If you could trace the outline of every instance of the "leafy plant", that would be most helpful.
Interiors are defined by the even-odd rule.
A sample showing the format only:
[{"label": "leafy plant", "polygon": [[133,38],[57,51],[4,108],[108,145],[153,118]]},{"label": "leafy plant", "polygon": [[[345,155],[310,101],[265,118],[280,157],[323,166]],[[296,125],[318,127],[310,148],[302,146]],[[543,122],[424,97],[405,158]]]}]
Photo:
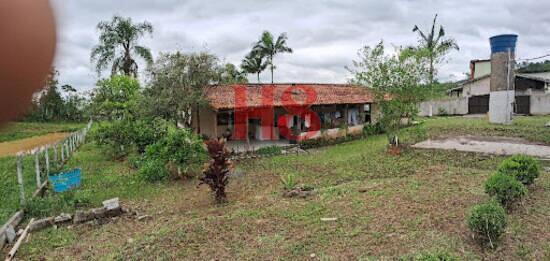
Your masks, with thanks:
[{"label": "leafy plant", "polygon": [[281,182],[283,186],[284,189],[288,191],[293,189],[296,188],[297,183],[295,174],[290,173],[282,176],[281,177]]},{"label": "leafy plant", "polygon": [[141,163],[146,170],[143,170],[145,176],[152,176],[145,173],[153,170],[155,168],[160,168],[161,165],[163,170],[159,170],[157,174],[162,176],[161,180],[169,176],[169,174],[166,167],[171,165],[175,166],[179,175],[186,173],[191,167],[202,163],[206,157],[202,140],[189,129],[178,129],[176,130],[169,131],[168,135],[157,142],[146,147],[144,157]]},{"label": "leafy plant", "polygon": [[492,248],[494,247],[493,242],[499,239],[504,232],[507,225],[507,217],[504,208],[496,201],[493,200],[486,203],[479,204],[473,207],[467,219],[467,222],[470,229],[481,239],[488,242]]},{"label": "leafy plant", "polygon": [[378,122],[374,124],[365,125],[363,129],[363,131],[364,135],[368,136],[373,135],[382,134],[384,131],[380,123]]},{"label": "leafy plant", "polygon": [[278,146],[274,145],[270,146],[268,146],[260,148],[257,150],[256,151],[257,154],[264,155],[277,155],[282,153],[282,148]]},{"label": "leafy plant", "polygon": [[485,184],[485,192],[493,197],[505,207],[509,207],[515,202],[521,199],[527,194],[527,190],[524,185],[513,177],[508,175],[497,172],[489,177]]},{"label": "leafy plant", "polygon": [[225,191],[226,185],[228,184],[230,171],[232,167],[232,164],[230,160],[230,151],[225,146],[225,141],[221,139],[216,140],[212,139],[205,142],[209,156],[210,154],[211,160],[203,172],[204,176],[200,178],[201,182],[199,185],[203,184],[207,184],[214,193],[216,201],[219,203],[225,202],[227,197]]},{"label": "leafy plant", "polygon": [[529,185],[533,184],[536,178],[538,178],[540,171],[540,166],[537,160],[532,157],[525,155],[515,155],[503,161],[498,168],[498,172],[515,177],[519,181],[525,185]]},{"label": "leafy plant", "polygon": [[151,182],[156,182],[165,180],[170,176],[165,166],[165,162],[163,160],[156,158],[150,159],[143,162],[140,167],[138,173],[139,177],[146,181]]}]

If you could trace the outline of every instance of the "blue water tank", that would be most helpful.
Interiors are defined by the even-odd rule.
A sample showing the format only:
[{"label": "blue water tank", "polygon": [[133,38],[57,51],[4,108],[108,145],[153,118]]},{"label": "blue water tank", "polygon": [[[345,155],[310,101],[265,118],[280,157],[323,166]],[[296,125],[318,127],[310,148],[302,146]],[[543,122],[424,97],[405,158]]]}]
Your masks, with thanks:
[{"label": "blue water tank", "polygon": [[516,43],[517,41],[518,35],[514,34],[503,34],[501,35],[497,35],[490,38],[491,52],[491,53],[506,52],[509,50],[513,53],[515,52]]}]

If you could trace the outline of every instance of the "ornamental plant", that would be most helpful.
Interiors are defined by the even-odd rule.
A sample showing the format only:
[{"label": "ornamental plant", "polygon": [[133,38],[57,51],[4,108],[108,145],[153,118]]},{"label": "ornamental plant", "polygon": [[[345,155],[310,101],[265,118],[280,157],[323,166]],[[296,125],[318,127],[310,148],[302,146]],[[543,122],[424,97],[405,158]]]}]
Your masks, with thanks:
[{"label": "ornamental plant", "polygon": [[525,185],[530,185],[534,183],[535,179],[539,177],[540,171],[540,166],[537,160],[532,157],[525,155],[515,155],[503,161],[498,168],[498,172],[515,177],[519,181]]},{"label": "ornamental plant", "polygon": [[210,162],[206,166],[203,172],[204,176],[200,179],[201,183],[199,185],[205,184],[208,185],[214,194],[217,203],[222,203],[227,201],[227,197],[225,192],[229,179],[230,172],[232,168],[232,164],[230,158],[230,151],[225,146],[225,141],[222,139],[212,139],[205,142],[208,154],[211,158]]},{"label": "ornamental plant", "polygon": [[524,185],[513,177],[508,175],[497,172],[489,177],[485,184],[485,192],[489,195],[493,197],[503,206],[508,208],[514,203],[520,200],[527,194],[527,190]]},{"label": "ornamental plant", "polygon": [[488,243],[493,249],[494,245],[493,243],[499,239],[504,233],[507,225],[507,217],[504,208],[497,202],[493,200],[486,203],[479,204],[473,207],[467,219],[468,226],[483,243]]}]

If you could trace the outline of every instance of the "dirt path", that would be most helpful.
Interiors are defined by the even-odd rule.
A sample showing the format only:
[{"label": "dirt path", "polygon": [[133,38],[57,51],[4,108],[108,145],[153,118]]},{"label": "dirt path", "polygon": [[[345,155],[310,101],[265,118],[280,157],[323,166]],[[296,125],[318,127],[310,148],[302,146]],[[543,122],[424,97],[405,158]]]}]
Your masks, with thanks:
[{"label": "dirt path", "polygon": [[429,140],[431,139],[412,145],[416,148],[435,149],[457,150],[462,151],[486,153],[500,155],[524,154],[542,158],[550,159],[550,146],[547,146],[527,141],[519,138],[497,137],[464,136],[457,136],[443,139]]},{"label": "dirt path", "polygon": [[16,155],[20,151],[24,151],[33,149],[33,148],[48,144],[54,143],[66,137],[70,133],[49,133],[49,134],[18,140],[0,143],[0,157],[12,155]]}]

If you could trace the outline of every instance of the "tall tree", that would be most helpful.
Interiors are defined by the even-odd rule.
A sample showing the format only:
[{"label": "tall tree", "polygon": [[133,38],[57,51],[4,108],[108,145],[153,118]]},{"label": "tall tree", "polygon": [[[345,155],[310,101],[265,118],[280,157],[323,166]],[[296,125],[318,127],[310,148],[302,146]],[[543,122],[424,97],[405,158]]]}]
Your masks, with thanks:
[{"label": "tall tree", "polygon": [[206,52],[186,54],[179,52],[173,53],[161,54],[155,63],[151,68],[151,80],[149,86],[145,91],[145,98],[143,102],[149,105],[140,106],[148,110],[146,113],[151,116],[157,116],[171,121],[175,121],[189,127],[191,126],[191,111],[205,104],[204,94],[209,85],[219,83],[221,79],[219,61],[217,57]]},{"label": "tall tree", "polygon": [[267,58],[267,63],[269,64],[271,73],[271,83],[273,83],[273,72],[275,68],[273,61],[274,55],[281,53],[292,53],[292,49],[287,46],[287,37],[286,33],[281,33],[275,41],[272,34],[268,31],[264,31],[261,36],[259,40],[253,48],[258,51]]},{"label": "tall tree", "polygon": [[241,69],[248,73],[257,75],[257,82],[260,83],[260,73],[265,70],[268,64],[264,59],[264,57],[260,52],[256,51],[253,50],[253,51],[246,55],[241,64]]},{"label": "tall tree", "polygon": [[114,16],[111,21],[102,21],[96,27],[100,31],[99,44],[92,49],[91,60],[95,63],[98,74],[104,69],[111,65],[111,76],[120,72],[125,75],[137,77],[138,69],[138,65],[135,59],[135,55],[145,60],[148,65],[152,64],[153,60],[150,49],[144,46],[138,45],[138,39],[147,33],[152,34],[153,28],[151,24],[146,21],[141,23],[133,24],[131,18],[125,18],[118,16]]},{"label": "tall tree", "polygon": [[119,120],[133,118],[135,112],[134,112],[140,93],[140,86],[138,80],[130,76],[116,75],[109,78],[98,81],[96,90],[95,88],[92,95],[92,110],[95,117],[110,120]]},{"label": "tall tree", "polygon": [[366,46],[358,52],[359,60],[353,62],[353,68],[349,69],[354,75],[352,82],[370,89],[375,93],[375,99],[376,105],[380,107],[381,114],[380,123],[388,135],[390,145],[398,145],[397,133],[401,125],[401,119],[413,117],[417,112],[417,103],[423,100],[425,91],[421,86],[422,76],[425,72],[425,67],[413,56],[403,55],[402,50],[398,49],[397,54],[389,55],[385,55],[385,49],[382,41],[379,44],[373,47]]},{"label": "tall tree", "polygon": [[230,63],[226,63],[221,69],[220,76],[220,83],[225,84],[237,84],[248,83],[248,82],[245,71],[240,71],[234,64]]},{"label": "tall tree", "polygon": [[412,31],[418,33],[419,37],[419,45],[415,47],[409,47],[410,50],[416,51],[418,55],[426,57],[427,59],[428,71],[427,69],[428,77],[428,82],[431,86],[434,82],[435,77],[437,73],[435,66],[442,61],[445,55],[452,50],[460,50],[455,40],[451,38],[445,38],[445,31],[443,25],[439,25],[439,29],[436,33],[437,13],[434,17],[431,29],[428,34],[419,29],[419,28],[416,24]]}]

